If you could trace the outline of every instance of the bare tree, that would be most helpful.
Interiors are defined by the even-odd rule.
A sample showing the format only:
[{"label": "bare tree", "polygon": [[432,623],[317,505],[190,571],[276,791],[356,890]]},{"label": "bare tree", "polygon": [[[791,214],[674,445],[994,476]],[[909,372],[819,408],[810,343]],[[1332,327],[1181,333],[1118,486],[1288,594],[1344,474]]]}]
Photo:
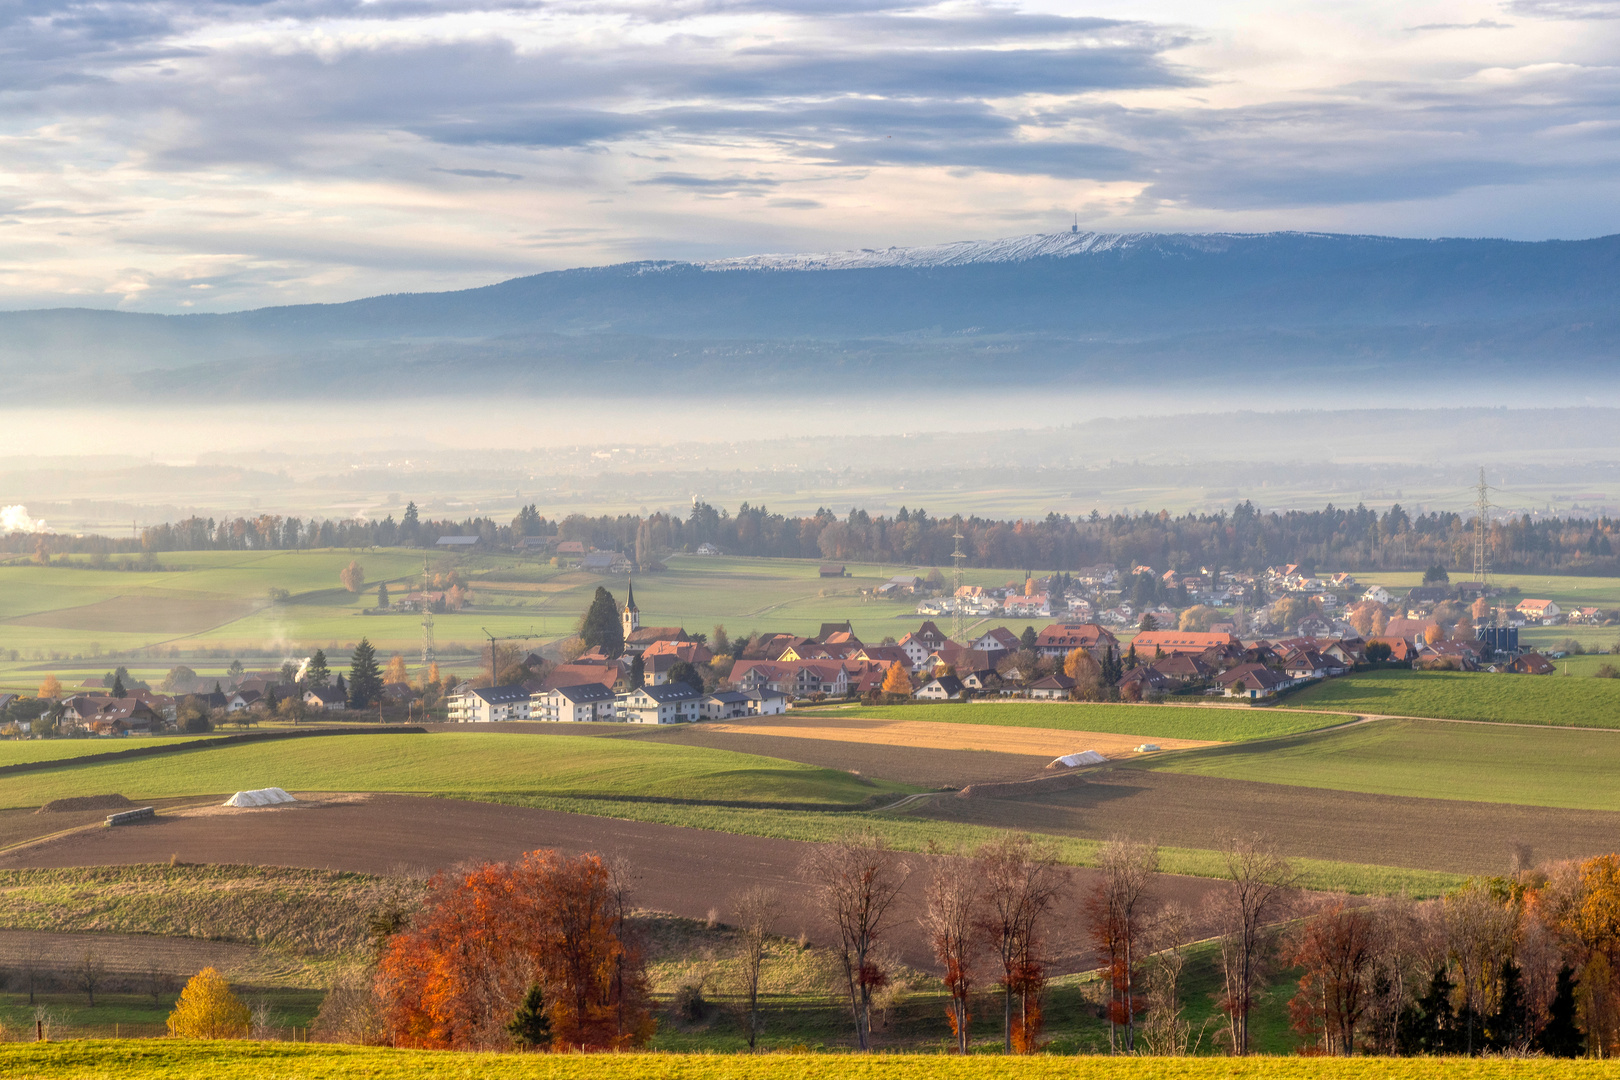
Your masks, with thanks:
[{"label": "bare tree", "polygon": [[145,990],[150,995],[154,1007],[161,1006],[164,995],[174,991],[174,977],[161,963],[158,959],[154,958],[147,963],[142,979]]},{"label": "bare tree", "polygon": [[28,1003],[31,1008],[36,1005],[36,991],[38,986],[40,973],[38,963],[32,952],[25,952],[20,961],[18,969],[21,985],[25,987],[28,995]]},{"label": "bare tree", "polygon": [[1355,1036],[1369,1005],[1370,977],[1374,969],[1376,922],[1371,912],[1361,907],[1351,907],[1342,896],[1326,903],[1322,910],[1299,926],[1293,950],[1293,962],[1304,970],[1296,995],[1289,1003],[1295,1029],[1304,1033],[1320,1032],[1323,1052],[1351,1057],[1355,1051]]},{"label": "bare tree", "polygon": [[750,1050],[755,1049],[760,1026],[759,1017],[759,999],[763,962],[767,953],[769,930],[780,915],[782,906],[779,894],[766,886],[753,886],[743,892],[734,902],[736,924],[739,931],[739,958],[741,962],[741,991],[747,1002],[748,1018],[748,1043]]},{"label": "bare tree", "polygon": [[1138,1032],[1142,1048],[1149,1054],[1160,1056],[1182,1056],[1188,1053],[1191,1040],[1190,1027],[1184,1017],[1179,993],[1181,976],[1186,964],[1184,948],[1188,942],[1189,914],[1178,905],[1170,904],[1160,909],[1148,926],[1142,942],[1145,957],[1139,983],[1144,1008]]},{"label": "bare tree", "polygon": [[[984,912],[980,924],[981,931],[1000,962],[1004,1007],[1004,1050],[1011,1054],[1016,1042],[1023,1053],[1034,1049],[1040,1026],[1040,997],[1045,984],[1041,932],[1067,877],[1057,863],[1055,848],[1036,844],[1027,836],[1008,836],[981,846],[976,856],[984,890]],[[1019,1006],[1018,1022],[1014,1023],[1013,1004],[1016,998]]]},{"label": "bare tree", "polygon": [[1099,851],[1099,879],[1087,899],[1086,908],[1094,944],[1106,961],[1110,992],[1108,1015],[1110,1026],[1110,1047],[1113,1052],[1135,1053],[1135,1022],[1140,1010],[1137,983],[1142,945],[1154,904],[1150,887],[1159,862],[1156,845],[1113,839]]},{"label": "bare tree", "polygon": [[978,927],[981,921],[981,885],[975,864],[968,859],[953,857],[936,859],[927,894],[928,907],[921,924],[929,936],[937,959],[945,970],[944,980],[949,996],[947,1015],[960,1054],[969,1053],[969,1004],[975,981],[974,961],[978,950]]},{"label": "bare tree", "polygon": [[821,913],[835,927],[840,939],[840,958],[860,1051],[870,1050],[872,994],[888,980],[877,960],[876,947],[895,922],[893,909],[911,867],[890,850],[882,838],[871,834],[858,834],[815,848],[802,866],[806,877],[813,883]]},{"label": "bare tree", "polygon": [[1372,1052],[1391,1056],[1397,1052],[1400,1018],[1423,974],[1419,943],[1420,931],[1414,904],[1409,897],[1403,895],[1382,900],[1374,906],[1373,952],[1366,1017]]},{"label": "bare tree", "polygon": [[1223,984],[1221,1007],[1228,1017],[1228,1032],[1233,1054],[1247,1055],[1250,1044],[1249,1018],[1265,977],[1265,950],[1269,924],[1281,915],[1288,891],[1295,879],[1291,867],[1268,841],[1258,835],[1235,840],[1224,854],[1231,886],[1216,898],[1217,913],[1224,928],[1221,949]]},{"label": "bare tree", "polygon": [[102,985],[105,977],[105,966],[98,954],[91,950],[86,950],[73,971],[74,984],[76,988],[86,993],[89,1007],[95,1007],[95,991]]},{"label": "bare tree", "polygon": [[1456,968],[1463,1006],[1458,1017],[1464,1026],[1466,1054],[1475,1053],[1476,1032],[1485,1016],[1494,1011],[1504,961],[1511,960],[1519,928],[1519,909],[1516,905],[1493,896],[1489,885],[1478,879],[1470,879],[1462,888],[1446,896],[1443,905],[1446,935],[1452,960]]}]

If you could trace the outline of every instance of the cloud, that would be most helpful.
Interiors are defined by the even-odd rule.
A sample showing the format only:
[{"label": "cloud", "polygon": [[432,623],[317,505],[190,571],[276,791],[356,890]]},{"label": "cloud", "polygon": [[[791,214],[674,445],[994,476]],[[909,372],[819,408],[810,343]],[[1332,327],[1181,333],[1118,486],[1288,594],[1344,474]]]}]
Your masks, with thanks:
[{"label": "cloud", "polygon": [[1483,18],[1471,23],[1431,23],[1407,27],[1408,32],[1440,31],[1453,30],[1486,29],[1505,30],[1513,28],[1513,24],[1505,23]]},{"label": "cloud", "polygon": [[525,179],[522,175],[494,170],[478,169],[457,169],[435,168],[430,171],[471,178],[482,179],[496,179],[514,181]]},{"label": "cloud", "polygon": [[1547,19],[1566,20],[1603,20],[1620,18],[1620,0],[1511,0],[1505,7],[1514,14]]}]

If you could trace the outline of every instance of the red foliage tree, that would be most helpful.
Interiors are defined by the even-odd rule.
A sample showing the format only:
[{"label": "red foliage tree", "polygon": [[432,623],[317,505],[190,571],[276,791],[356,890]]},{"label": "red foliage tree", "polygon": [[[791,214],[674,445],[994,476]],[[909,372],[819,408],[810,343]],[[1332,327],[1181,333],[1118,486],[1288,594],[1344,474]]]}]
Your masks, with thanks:
[{"label": "red foliage tree", "polygon": [[515,864],[485,864],[465,873],[435,877],[423,907],[406,930],[392,937],[380,960],[377,980],[387,1029],[394,1045],[427,1048],[499,1048],[510,1044],[507,1023],[532,985],[543,987],[554,1048],[605,1049],[641,1045],[652,1033],[642,956],[627,932],[623,894],[611,871],[596,854],[564,859],[552,851],[535,851]]}]

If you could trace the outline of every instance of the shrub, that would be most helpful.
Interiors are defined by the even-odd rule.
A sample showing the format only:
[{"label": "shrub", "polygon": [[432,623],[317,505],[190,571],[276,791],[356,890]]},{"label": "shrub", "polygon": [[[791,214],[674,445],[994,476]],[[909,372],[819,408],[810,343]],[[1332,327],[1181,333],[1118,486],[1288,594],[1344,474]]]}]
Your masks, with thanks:
[{"label": "shrub", "polygon": [[251,1022],[250,1010],[231,990],[225,979],[212,967],[206,967],[188,982],[167,1022],[170,1034],[177,1037],[203,1039],[241,1038],[245,1036]]}]

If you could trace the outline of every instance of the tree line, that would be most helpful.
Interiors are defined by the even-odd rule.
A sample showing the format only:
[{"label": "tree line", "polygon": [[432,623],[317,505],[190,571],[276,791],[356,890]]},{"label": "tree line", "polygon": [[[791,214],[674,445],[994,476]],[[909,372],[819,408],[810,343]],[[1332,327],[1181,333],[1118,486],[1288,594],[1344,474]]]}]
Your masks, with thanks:
[{"label": "tree line", "polygon": [[[1397,503],[1381,514],[1366,507],[1262,512],[1246,500],[1228,513],[1047,515],[1042,518],[933,517],[921,508],[878,517],[856,508],[842,518],[824,507],[807,516],[787,516],[744,502],[734,514],[699,501],[685,518],[672,514],[545,517],[531,504],[505,524],[488,517],[424,520],[413,502],[397,520],[311,519],[273,515],[218,520],[198,517],[145,528],[139,540],[16,533],[0,538],[0,551],[48,559],[54,554],[138,554],[144,557],[167,551],[401,546],[433,547],[441,536],[473,535],[492,545],[512,545],[529,536],[581,541],[590,547],[633,554],[644,567],[663,552],[690,551],[707,542],[729,554],[942,566],[950,563],[959,530],[970,567],[1070,570],[1103,563],[1183,570],[1205,567],[1254,572],[1280,562],[1358,570],[1472,566],[1474,520],[1449,511],[1410,515]],[[1487,529],[1488,556],[1496,570],[1526,572],[1563,570],[1620,574],[1620,521],[1605,516],[1593,519],[1519,516],[1492,520]]]}]

